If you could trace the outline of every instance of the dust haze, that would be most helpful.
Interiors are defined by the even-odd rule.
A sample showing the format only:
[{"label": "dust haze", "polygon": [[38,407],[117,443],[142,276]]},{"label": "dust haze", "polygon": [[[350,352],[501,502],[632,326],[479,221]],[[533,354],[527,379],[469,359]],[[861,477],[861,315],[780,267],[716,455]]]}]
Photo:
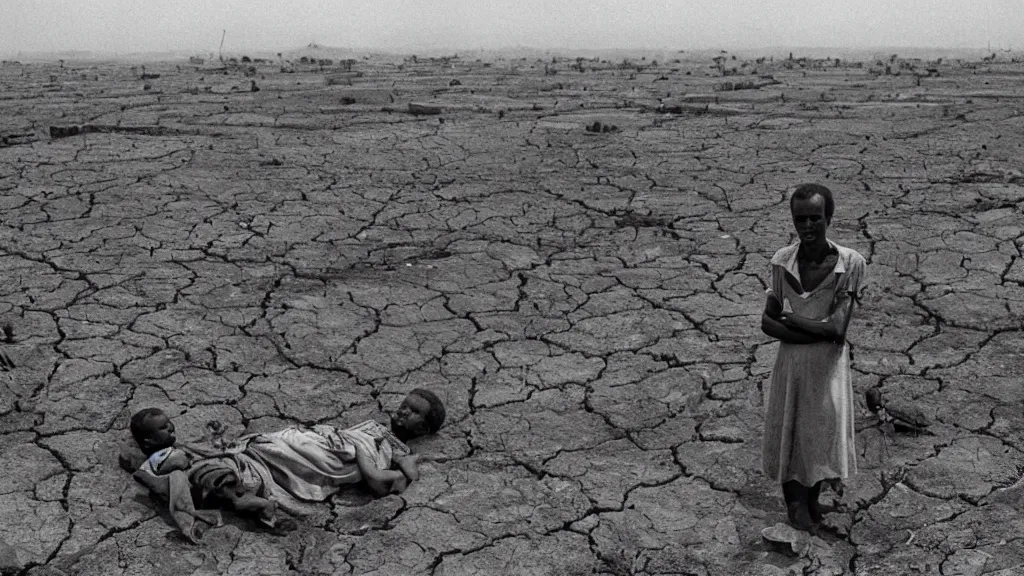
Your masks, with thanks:
[{"label": "dust haze", "polygon": [[729,0],[678,3],[600,0],[491,2],[448,0],[428,3],[409,0],[367,2],[231,0],[221,2],[98,0],[86,3],[63,0],[8,0],[0,10],[0,54],[13,55],[36,52],[90,51],[117,54],[176,51],[207,53],[218,50],[223,31],[226,51],[283,50],[311,44],[362,49],[405,51],[437,49],[495,49],[517,47],[552,49],[662,48],[667,49],[721,48],[744,49],[777,46],[812,46],[862,48],[883,47],[1011,48],[1021,38],[1024,4],[1010,0],[981,0],[967,4],[953,0],[914,1],[895,3],[878,0],[843,3],[837,2]]}]

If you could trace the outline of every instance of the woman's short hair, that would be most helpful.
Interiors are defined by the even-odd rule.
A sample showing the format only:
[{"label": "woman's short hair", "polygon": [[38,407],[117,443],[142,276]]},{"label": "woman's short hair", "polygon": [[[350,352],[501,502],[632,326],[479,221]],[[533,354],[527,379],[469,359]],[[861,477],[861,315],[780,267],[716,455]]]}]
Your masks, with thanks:
[{"label": "woman's short hair", "polygon": [[827,221],[831,221],[834,211],[834,200],[831,190],[823,185],[811,183],[806,183],[798,186],[793,193],[790,199],[790,207],[792,211],[793,202],[797,199],[809,199],[819,194],[823,198],[825,205],[825,216]]}]

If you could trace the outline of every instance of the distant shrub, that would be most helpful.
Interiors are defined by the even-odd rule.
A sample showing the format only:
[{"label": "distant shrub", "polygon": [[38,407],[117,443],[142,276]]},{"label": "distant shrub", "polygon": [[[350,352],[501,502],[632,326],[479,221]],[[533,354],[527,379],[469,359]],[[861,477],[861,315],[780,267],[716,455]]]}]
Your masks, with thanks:
[{"label": "distant shrub", "polygon": [[599,121],[596,121],[592,124],[584,126],[587,132],[598,133],[612,133],[618,131],[618,127],[614,125],[607,124],[603,124]]}]

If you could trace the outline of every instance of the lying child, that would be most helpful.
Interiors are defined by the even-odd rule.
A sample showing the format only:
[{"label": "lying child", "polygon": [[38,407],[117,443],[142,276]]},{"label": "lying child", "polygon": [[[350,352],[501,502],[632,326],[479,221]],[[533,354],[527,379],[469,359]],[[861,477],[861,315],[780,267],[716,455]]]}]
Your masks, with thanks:
[{"label": "lying child", "polygon": [[[207,524],[215,526],[220,524],[219,514],[211,510],[195,510],[192,478],[190,470],[197,455],[193,450],[175,447],[176,439],[174,425],[163,411],[151,408],[139,411],[131,418],[130,429],[139,447],[148,457],[133,473],[134,478],[168,503],[172,517],[188,540],[195,542],[201,539]],[[246,492],[240,484],[229,481],[225,476],[222,483],[205,492],[199,499],[201,503],[209,503],[213,499],[226,504],[235,510],[254,513],[261,523],[274,530],[288,530],[295,526],[289,518],[278,521],[276,502]]]},{"label": "lying child", "polygon": [[409,393],[391,420],[391,431],[373,420],[342,430],[324,424],[306,428],[294,427],[271,433],[246,435],[230,442],[223,441],[221,427],[213,424],[208,442],[177,447],[173,424],[161,410],[145,409],[133,415],[130,427],[136,442],[148,459],[140,465],[131,467],[135,478],[169,503],[175,522],[190,541],[200,540],[203,529],[195,521],[216,526],[220,519],[189,507],[194,500],[201,504],[226,505],[238,510],[254,513],[263,524],[275,530],[287,530],[294,527],[294,521],[279,518],[279,509],[299,515],[307,512],[304,502],[325,500],[343,486],[365,483],[376,496],[402,492],[410,482],[418,479],[417,458],[402,441],[438,431],[445,419],[445,408],[439,398],[429,390],[417,389]]},{"label": "lying child", "polygon": [[[188,454],[182,450],[171,447],[166,447],[152,453],[134,473],[134,478],[168,503],[169,513],[187,540],[194,543],[199,543],[208,527],[222,525],[219,513],[214,510],[196,510],[193,501],[187,471],[191,459]],[[158,421],[160,416],[166,417],[161,413],[153,417]]]}]

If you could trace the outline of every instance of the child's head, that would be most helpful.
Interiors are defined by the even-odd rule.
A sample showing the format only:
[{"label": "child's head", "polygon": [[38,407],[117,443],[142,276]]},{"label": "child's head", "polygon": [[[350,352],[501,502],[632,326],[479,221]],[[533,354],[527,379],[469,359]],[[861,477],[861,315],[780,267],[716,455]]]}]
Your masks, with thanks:
[{"label": "child's head", "polygon": [[802,184],[796,188],[790,199],[790,205],[794,226],[802,241],[811,242],[818,241],[825,242],[825,232],[831,221],[834,211],[834,200],[831,192],[827,187],[816,184]]},{"label": "child's head", "polygon": [[130,421],[130,429],[133,437],[143,453],[148,456],[159,450],[172,446],[176,443],[175,429],[174,425],[163,411],[155,408],[148,408],[135,412]]},{"label": "child's head", "polygon": [[437,395],[427,389],[414,389],[405,398],[396,413],[391,416],[391,427],[396,436],[403,441],[430,433],[435,433],[441,428],[446,416],[446,411],[443,403]]}]

